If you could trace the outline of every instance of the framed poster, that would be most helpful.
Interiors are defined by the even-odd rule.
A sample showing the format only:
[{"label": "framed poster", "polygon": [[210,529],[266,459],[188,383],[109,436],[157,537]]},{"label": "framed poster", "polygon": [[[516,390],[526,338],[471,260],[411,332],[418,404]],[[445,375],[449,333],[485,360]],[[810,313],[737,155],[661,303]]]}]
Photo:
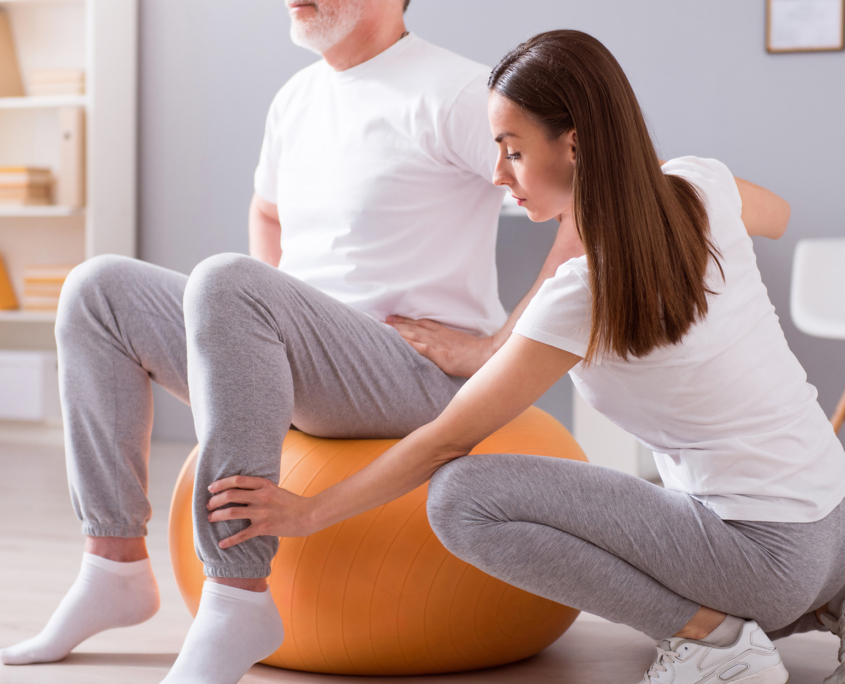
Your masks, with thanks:
[{"label": "framed poster", "polygon": [[832,51],[845,50],[845,0],[767,0],[767,13],[766,48],[769,53]]}]

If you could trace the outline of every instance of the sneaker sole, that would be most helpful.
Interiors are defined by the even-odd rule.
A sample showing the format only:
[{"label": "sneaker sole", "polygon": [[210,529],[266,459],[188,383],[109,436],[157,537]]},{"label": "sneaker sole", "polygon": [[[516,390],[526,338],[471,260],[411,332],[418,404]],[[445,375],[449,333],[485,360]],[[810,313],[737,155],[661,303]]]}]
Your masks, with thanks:
[{"label": "sneaker sole", "polygon": [[768,668],[754,675],[735,680],[729,684],[787,684],[789,680],[789,675],[782,663],[778,663],[778,665]]}]

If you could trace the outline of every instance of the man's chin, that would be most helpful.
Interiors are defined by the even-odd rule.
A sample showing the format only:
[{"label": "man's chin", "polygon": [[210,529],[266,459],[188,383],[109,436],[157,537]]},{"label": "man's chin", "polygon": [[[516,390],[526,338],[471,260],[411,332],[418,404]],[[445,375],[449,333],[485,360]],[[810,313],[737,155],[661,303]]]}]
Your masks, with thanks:
[{"label": "man's chin", "polygon": [[318,31],[310,31],[304,30],[304,27],[297,27],[295,24],[291,26],[290,36],[292,41],[295,45],[321,55],[339,41]]},{"label": "man's chin", "polygon": [[295,46],[301,47],[314,52],[318,54],[322,54],[324,47],[324,42],[303,31],[298,31],[292,26],[290,34],[291,40]]}]

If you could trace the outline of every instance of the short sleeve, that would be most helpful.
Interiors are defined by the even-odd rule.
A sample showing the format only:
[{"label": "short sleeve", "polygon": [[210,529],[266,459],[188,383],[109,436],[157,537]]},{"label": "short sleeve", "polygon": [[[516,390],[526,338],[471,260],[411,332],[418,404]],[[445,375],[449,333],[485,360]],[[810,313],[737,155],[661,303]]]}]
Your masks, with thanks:
[{"label": "short sleeve", "polygon": [[277,188],[278,166],[281,152],[278,139],[277,108],[280,106],[278,94],[271,105],[266,121],[264,137],[259,158],[259,162],[254,175],[254,191],[265,200],[273,204],[277,204]]},{"label": "short sleeve", "polygon": [[719,210],[724,210],[737,215],[741,215],[742,205],[741,197],[732,173],[725,164],[715,159],[701,158],[689,156],[673,159],[665,163],[662,168],[664,173],[681,176],[700,189],[707,201],[709,213]]},{"label": "short sleeve", "polygon": [[545,281],[516,324],[514,332],[530,339],[562,349],[583,358],[586,354],[591,330],[592,297],[588,282],[588,273],[585,256],[567,261],[560,266],[554,276]]},{"label": "short sleeve", "polygon": [[459,94],[452,105],[444,122],[443,135],[446,159],[457,166],[478,175],[492,183],[497,156],[497,147],[491,136],[487,110],[488,91],[486,74],[479,74],[471,80]]}]

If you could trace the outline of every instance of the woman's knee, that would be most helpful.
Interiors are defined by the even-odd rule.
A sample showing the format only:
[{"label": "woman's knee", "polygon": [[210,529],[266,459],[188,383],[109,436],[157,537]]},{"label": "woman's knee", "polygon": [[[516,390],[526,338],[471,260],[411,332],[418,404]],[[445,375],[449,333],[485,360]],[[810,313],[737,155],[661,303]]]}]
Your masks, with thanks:
[{"label": "woman's knee", "polygon": [[427,512],[430,524],[437,537],[450,552],[462,558],[467,555],[472,544],[473,528],[483,521],[484,517],[477,502],[478,493],[473,487],[478,466],[477,457],[466,456],[456,459],[440,468],[433,476],[429,484],[427,504]]}]

